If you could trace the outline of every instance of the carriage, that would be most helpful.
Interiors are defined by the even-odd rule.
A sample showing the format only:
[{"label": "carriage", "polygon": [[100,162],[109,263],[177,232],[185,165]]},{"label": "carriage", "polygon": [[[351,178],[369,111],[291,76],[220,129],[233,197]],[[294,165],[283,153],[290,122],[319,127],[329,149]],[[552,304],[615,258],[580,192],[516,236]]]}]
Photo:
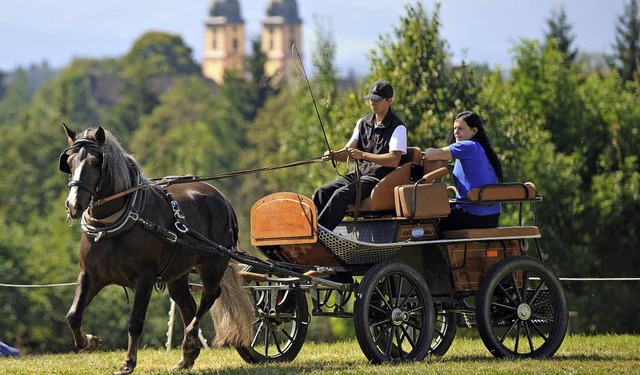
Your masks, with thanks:
[{"label": "carriage", "polygon": [[[182,358],[174,369],[190,369],[199,355],[198,334],[201,321],[216,301],[213,311],[217,342],[234,344],[242,358],[251,363],[290,361],[296,357],[304,343],[311,315],[353,319],[356,338],[366,358],[372,363],[418,361],[429,355],[444,355],[454,339],[458,326],[477,327],[481,339],[493,356],[512,358],[548,358],[556,352],[564,339],[568,323],[567,303],[557,275],[543,261],[540,243],[541,235],[535,221],[536,204],[543,199],[533,183],[502,183],[471,190],[465,203],[474,204],[504,203],[518,206],[518,226],[450,231],[439,230],[438,219],[448,215],[452,203],[445,183],[439,180],[449,172],[446,163],[425,161],[420,148],[409,148],[406,161],[380,181],[368,197],[357,203],[339,226],[331,232],[317,223],[316,208],[309,198],[293,192],[276,192],[257,201],[251,209],[251,242],[264,256],[256,257],[237,249],[238,225],[232,205],[218,190],[193,175],[152,180],[144,177],[133,157],[102,127],[75,132],[65,126],[69,146],[60,156],[59,169],[69,175],[69,194],[65,203],[69,220],[81,219],[80,267],[74,300],[66,317],[78,350],[93,351],[101,344],[97,336],[82,331],[83,313],[93,299],[106,285],[115,284],[136,290],[129,322],[129,337],[126,358],[115,374],[129,374],[136,368],[138,343],[153,286],[162,282],[180,309],[184,327]],[[200,275],[202,291],[199,307],[193,299],[188,280],[192,270]],[[246,266],[243,272],[228,266],[230,258]],[[533,225],[524,225],[524,216],[532,216]]]},{"label": "carriage", "polygon": [[[455,200],[450,198],[452,188],[439,179],[448,173],[447,163],[425,161],[419,148],[409,148],[410,159],[384,178],[357,207],[351,206],[345,220],[331,232],[317,223],[315,206],[308,197],[289,192],[272,193],[256,202],[251,209],[251,242],[269,260],[270,270],[254,263],[242,273],[254,296],[257,311],[251,347],[239,347],[238,352],[246,361],[256,363],[294,360],[303,345],[311,316],[352,318],[358,343],[369,361],[375,363],[419,360],[428,355],[444,355],[452,344],[458,326],[476,327],[485,346],[495,357],[518,358],[549,358],[556,352],[564,339],[568,322],[567,304],[559,279],[543,261],[540,243],[541,234],[535,222],[536,204],[543,199],[533,183],[502,183],[471,190],[466,203],[475,204],[501,203],[517,207],[519,222],[517,226],[449,231],[439,231],[438,218],[446,216]],[[531,225],[524,225],[524,216],[530,216]],[[308,300],[312,303],[309,315]]]}]

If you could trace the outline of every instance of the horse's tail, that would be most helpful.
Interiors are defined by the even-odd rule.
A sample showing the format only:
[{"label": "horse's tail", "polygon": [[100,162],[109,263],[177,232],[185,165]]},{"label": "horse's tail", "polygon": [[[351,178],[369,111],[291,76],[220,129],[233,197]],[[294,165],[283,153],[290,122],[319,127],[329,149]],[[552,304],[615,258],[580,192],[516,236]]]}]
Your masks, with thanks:
[{"label": "horse's tail", "polygon": [[214,304],[212,310],[215,332],[215,337],[214,346],[221,346],[225,344],[229,344],[235,346],[250,346],[253,335],[253,328],[255,305],[250,291],[244,287],[245,284],[237,269],[238,264],[231,261],[224,274],[220,285],[221,289],[221,294]]}]

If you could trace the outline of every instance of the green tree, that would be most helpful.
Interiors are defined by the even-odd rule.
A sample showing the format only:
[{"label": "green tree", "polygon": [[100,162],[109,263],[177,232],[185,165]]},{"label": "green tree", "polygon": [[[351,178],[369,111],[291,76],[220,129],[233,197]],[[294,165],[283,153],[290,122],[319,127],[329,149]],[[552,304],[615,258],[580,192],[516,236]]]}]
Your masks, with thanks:
[{"label": "green tree", "polygon": [[226,113],[220,103],[215,100],[212,92],[203,79],[197,76],[175,78],[173,86],[160,98],[160,102],[151,113],[141,118],[141,125],[132,138],[131,149],[137,156],[145,171],[149,176],[158,177],[188,173],[204,175],[228,171],[233,164],[238,151],[234,149],[238,136],[233,128],[227,126]]},{"label": "green tree", "polygon": [[565,54],[565,63],[570,64],[574,62],[578,53],[577,49],[572,48],[572,44],[574,41],[574,37],[571,32],[572,27],[568,22],[564,8],[561,8],[557,13],[555,9],[550,18],[546,20],[548,29],[545,33],[545,36],[548,43],[553,39],[554,43],[558,50]]},{"label": "green tree", "polygon": [[0,127],[5,127],[14,125],[20,111],[30,104],[31,98],[29,94],[29,82],[28,77],[25,71],[19,68],[13,75],[5,90],[4,95],[0,96]]},{"label": "green tree", "polygon": [[199,75],[199,68],[192,58],[192,51],[179,35],[153,31],[145,34],[135,41],[131,49],[120,61],[121,68],[120,79],[122,83],[121,99],[109,112],[107,122],[124,142],[128,141],[134,132],[140,125],[139,121],[141,116],[151,113],[153,109],[159,102],[162,86],[167,85],[162,78],[169,78],[181,75]]},{"label": "green tree", "polygon": [[638,70],[638,64],[640,57],[640,15],[637,0],[631,0],[625,6],[623,14],[618,17],[618,24],[616,27],[616,42],[613,47],[614,49],[614,66],[616,67],[623,82],[634,80]]},{"label": "green tree", "polygon": [[394,103],[392,108],[407,125],[409,143],[426,147],[434,145],[444,139],[449,129],[448,122],[452,113],[473,107],[477,101],[478,86],[474,82],[472,70],[464,64],[456,68],[451,67],[447,42],[440,35],[441,26],[439,13],[440,5],[436,3],[433,13],[428,17],[421,2],[406,5],[406,14],[401,17],[399,26],[395,28],[393,34],[379,37],[377,49],[371,51],[372,76],[368,80],[385,79],[392,83],[394,90]]}]

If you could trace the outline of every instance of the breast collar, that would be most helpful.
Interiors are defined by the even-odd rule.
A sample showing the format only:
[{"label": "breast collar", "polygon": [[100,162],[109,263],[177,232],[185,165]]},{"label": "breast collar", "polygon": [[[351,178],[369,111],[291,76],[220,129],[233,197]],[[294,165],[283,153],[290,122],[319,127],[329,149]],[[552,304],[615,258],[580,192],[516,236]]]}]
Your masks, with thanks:
[{"label": "breast collar", "polygon": [[[106,218],[97,219],[92,217],[89,212],[91,210],[86,210],[82,216],[80,225],[83,232],[86,236],[92,239],[96,242],[103,238],[109,238],[118,236],[130,230],[135,225],[139,218],[139,213],[143,205],[146,189],[140,189],[128,195],[127,200],[122,209]],[[144,182],[140,173],[136,173],[135,181],[138,185]]]}]

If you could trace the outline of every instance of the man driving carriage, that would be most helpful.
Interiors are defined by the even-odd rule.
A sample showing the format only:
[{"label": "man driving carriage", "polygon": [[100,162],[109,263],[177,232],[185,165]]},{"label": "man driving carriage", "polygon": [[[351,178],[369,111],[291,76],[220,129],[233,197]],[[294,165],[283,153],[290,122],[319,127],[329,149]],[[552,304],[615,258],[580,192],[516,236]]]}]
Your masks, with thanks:
[{"label": "man driving carriage", "polygon": [[407,153],[407,132],[404,123],[390,108],[393,101],[393,89],[390,83],[386,81],[376,81],[371,86],[369,92],[365,97],[369,102],[372,112],[358,120],[351,137],[344,147],[337,151],[326,151],[323,160],[333,160],[344,162],[351,158],[362,162],[358,170],[341,177],[318,188],[313,195],[313,199],[318,211],[318,223],[329,230],[333,230],[342,220],[347,210],[349,204],[355,203],[358,192],[358,183],[360,183],[360,196],[365,197],[369,195],[378,182],[400,164],[402,156]]}]

